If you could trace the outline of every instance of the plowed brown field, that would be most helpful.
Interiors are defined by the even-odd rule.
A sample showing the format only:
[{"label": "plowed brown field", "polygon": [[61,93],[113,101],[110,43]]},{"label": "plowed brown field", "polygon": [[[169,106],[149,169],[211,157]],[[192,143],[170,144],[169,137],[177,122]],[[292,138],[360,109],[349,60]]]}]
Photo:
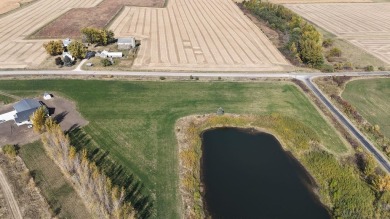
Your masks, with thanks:
[{"label": "plowed brown field", "polygon": [[99,0],[103,1],[95,7],[85,8],[75,8],[68,11],[64,14],[40,30],[31,37],[34,38],[43,38],[41,39],[50,38],[80,38],[81,36],[80,30],[84,27],[88,27],[105,28],[108,24],[121,10],[125,6],[159,7],[162,7],[164,3],[164,0]]},{"label": "plowed brown field", "polygon": [[116,36],[134,36],[141,41],[141,47],[133,67],[134,69],[155,70],[204,70],[233,71],[237,70],[250,71],[272,71],[283,70],[290,66],[288,62],[256,25],[255,26],[231,0],[170,0],[166,8],[150,8],[126,7],[109,28],[114,31]]},{"label": "plowed brown field", "polygon": [[390,65],[390,4],[386,3],[367,3],[345,4],[341,3],[339,4],[296,4],[286,5],[286,6],[322,28],[346,40],[368,52]]}]

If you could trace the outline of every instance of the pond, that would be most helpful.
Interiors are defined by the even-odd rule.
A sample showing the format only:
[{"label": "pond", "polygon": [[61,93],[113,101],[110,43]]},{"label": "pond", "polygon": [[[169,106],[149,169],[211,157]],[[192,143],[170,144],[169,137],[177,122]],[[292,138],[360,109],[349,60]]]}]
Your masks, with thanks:
[{"label": "pond", "polygon": [[282,148],[279,142],[274,136],[251,129],[225,128],[219,128],[205,131],[202,135],[202,148],[203,152],[202,163],[202,180],[204,187],[203,197],[208,215],[214,218],[302,218],[330,218],[328,211],[319,201],[312,191],[315,186],[310,176],[296,159]]}]

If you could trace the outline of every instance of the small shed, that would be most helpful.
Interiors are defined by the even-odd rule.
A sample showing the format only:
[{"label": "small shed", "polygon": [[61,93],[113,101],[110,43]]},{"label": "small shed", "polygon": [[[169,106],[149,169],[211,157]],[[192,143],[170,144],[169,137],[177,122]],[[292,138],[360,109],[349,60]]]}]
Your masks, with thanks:
[{"label": "small shed", "polygon": [[52,99],[52,95],[50,93],[46,92],[43,94],[43,98],[46,100]]},{"label": "small shed", "polygon": [[125,37],[123,38],[118,38],[117,45],[118,43],[118,49],[122,50],[126,49],[130,49],[135,47],[135,38],[133,37]]},{"label": "small shed", "polygon": [[64,48],[65,47],[67,47],[71,42],[70,38],[65,38],[67,39],[62,40]]}]

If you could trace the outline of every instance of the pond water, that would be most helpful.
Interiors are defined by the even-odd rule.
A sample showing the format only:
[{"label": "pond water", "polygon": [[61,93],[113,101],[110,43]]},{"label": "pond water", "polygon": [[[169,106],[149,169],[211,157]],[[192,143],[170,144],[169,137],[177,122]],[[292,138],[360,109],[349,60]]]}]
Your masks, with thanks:
[{"label": "pond water", "polygon": [[202,181],[204,185],[204,199],[208,214],[213,218],[297,218],[301,219],[308,218],[313,219],[330,218],[328,211],[318,200],[312,191],[314,186],[310,177],[303,167],[288,152],[284,151],[277,139],[272,135],[258,132],[252,129],[224,128],[220,128],[205,131],[202,135],[202,147],[203,151],[202,164]]}]

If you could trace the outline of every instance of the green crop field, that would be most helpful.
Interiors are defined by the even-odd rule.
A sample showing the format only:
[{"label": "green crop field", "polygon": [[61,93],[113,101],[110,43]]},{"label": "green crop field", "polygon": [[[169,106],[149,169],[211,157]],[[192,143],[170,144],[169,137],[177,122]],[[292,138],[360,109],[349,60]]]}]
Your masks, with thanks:
[{"label": "green crop field", "polygon": [[390,113],[389,115],[390,107],[390,79],[378,79],[358,80],[352,81],[347,84],[345,89],[342,94],[342,97],[356,107],[358,112],[373,125],[378,124],[383,133],[386,137],[390,138]]},{"label": "green crop field", "polygon": [[229,82],[201,82],[197,81],[179,82],[162,81],[150,82],[109,81],[87,80],[34,80],[24,81],[14,80],[12,81],[0,81],[0,86],[3,91],[21,96],[36,96],[45,91],[54,92],[75,101],[81,114],[90,122],[84,129],[102,149],[109,152],[109,156],[123,165],[131,172],[138,176],[155,199],[155,218],[181,218],[180,198],[178,191],[178,171],[177,144],[174,131],[175,122],[181,117],[193,114],[202,114],[215,113],[219,107],[223,107],[226,113],[247,114],[263,114],[278,113],[296,118],[312,128],[320,137],[323,145],[330,151],[336,154],[349,151],[332,128],[320,115],[306,97],[292,84],[285,82],[247,82],[243,83]]}]

